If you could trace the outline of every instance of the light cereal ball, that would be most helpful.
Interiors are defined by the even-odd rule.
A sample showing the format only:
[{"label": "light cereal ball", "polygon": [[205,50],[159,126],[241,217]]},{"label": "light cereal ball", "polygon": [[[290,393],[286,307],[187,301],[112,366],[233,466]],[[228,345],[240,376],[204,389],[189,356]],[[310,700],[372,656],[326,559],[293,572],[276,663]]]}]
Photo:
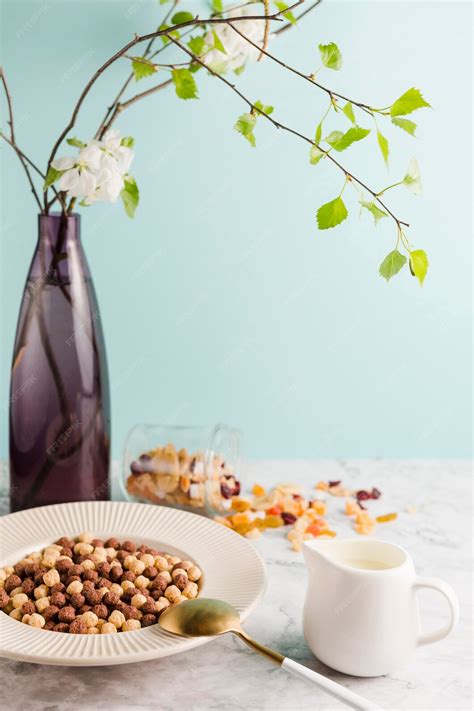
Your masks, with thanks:
[{"label": "light cereal ball", "polygon": [[83,589],[83,584],[80,580],[75,580],[69,584],[66,590],[66,592],[70,595],[76,594],[77,593],[81,593]]},{"label": "light cereal ball", "polygon": [[53,556],[44,556],[41,561],[42,566],[50,569],[54,568],[55,564],[56,564],[57,558]]},{"label": "light cereal ball", "polygon": [[172,603],[179,599],[181,596],[181,592],[175,585],[171,585],[166,588],[164,595],[167,599]]},{"label": "light cereal ball", "polygon": [[193,582],[197,582],[201,577],[202,574],[200,568],[196,566],[192,566],[192,567],[188,569],[187,573],[189,580]]},{"label": "light cereal ball", "polygon": [[169,585],[172,581],[172,579],[171,575],[169,571],[164,571],[160,573],[160,577],[162,577]]},{"label": "light cereal ball", "polygon": [[88,628],[96,628],[97,626],[98,621],[98,617],[95,613],[91,611],[86,611],[82,616],[82,618]]},{"label": "light cereal ball", "polygon": [[136,559],[129,565],[129,570],[138,576],[142,574],[146,567],[142,560]]},{"label": "light cereal ball", "polygon": [[[115,566],[123,567],[120,561],[116,559],[114,559],[110,561],[110,564],[111,568]],[[116,553],[118,552],[113,549],[109,549],[112,550]]]},{"label": "light cereal ball", "polygon": [[110,548],[110,547],[105,549],[106,551],[107,557],[112,558],[116,558],[118,551],[117,552],[114,548]]},{"label": "light cereal ball", "polygon": [[133,588],[135,587],[134,583],[128,580],[124,580],[121,584],[121,587],[123,591],[126,591],[128,589]]},{"label": "light cereal ball", "polygon": [[135,580],[134,583],[135,587],[142,589],[146,589],[150,584],[151,581],[149,579],[142,575],[138,575]]},{"label": "light cereal ball", "polygon": [[116,633],[117,633],[117,628],[114,624],[110,622],[106,622],[101,626],[100,631],[101,634]]},{"label": "light cereal ball", "polygon": [[22,616],[21,621],[23,623],[28,624],[31,616],[32,615],[26,614]]},{"label": "light cereal ball", "polygon": [[125,632],[134,630],[141,629],[141,625],[139,620],[130,618],[124,622],[121,629]]},{"label": "light cereal ball", "polygon": [[7,577],[7,575],[4,569],[0,569],[0,581],[5,581]]},{"label": "light cereal ball", "polygon": [[5,585],[5,581],[0,579],[0,590],[3,590]]},{"label": "light cereal ball", "polygon": [[60,583],[60,577],[59,573],[56,569],[52,569],[43,575],[43,581],[47,586],[52,587],[55,585]]},{"label": "light cereal ball", "polygon": [[180,604],[180,603],[188,601],[188,598],[181,594],[179,599],[175,600],[173,604],[174,605]]},{"label": "light cereal ball", "polygon": [[61,548],[59,547],[51,546],[46,548],[43,552],[43,557],[53,557],[57,559],[60,555]]},{"label": "light cereal ball", "polygon": [[11,598],[13,606],[14,609],[22,607],[24,603],[28,602],[28,596],[24,593],[20,593],[13,595]]},{"label": "light cereal ball", "polygon": [[38,551],[37,551],[30,553],[29,556],[32,560],[33,563],[39,563],[39,562],[41,559],[41,553]]},{"label": "light cereal ball", "polygon": [[146,603],[147,599],[144,595],[143,595],[139,593],[134,595],[131,599],[131,605],[136,608],[139,609]]},{"label": "light cereal ball", "polygon": [[178,557],[167,554],[165,556],[170,566],[171,567],[180,562],[181,562],[181,559]]},{"label": "light cereal ball", "polygon": [[115,625],[117,629],[120,629],[125,621],[125,617],[123,613],[117,610],[114,610],[108,618],[108,622],[110,622]]},{"label": "light cereal ball", "polygon": [[38,612],[39,613],[43,613],[45,609],[49,606],[50,606],[50,598],[51,597],[47,596],[36,600],[35,604]]},{"label": "light cereal ball", "polygon": [[23,616],[20,608],[14,608],[9,614],[9,616],[18,621],[21,621]]},{"label": "light cereal ball", "polygon": [[168,561],[165,557],[161,556],[156,556],[154,560],[155,560],[155,567],[160,571],[169,571],[171,567]]},{"label": "light cereal ball", "polygon": [[94,537],[93,536],[90,532],[83,532],[78,535],[77,540],[78,541],[80,542],[91,543]]},{"label": "light cereal ball", "polygon": [[107,552],[105,548],[100,546],[98,546],[93,549],[94,554],[99,556],[105,560],[107,557]]},{"label": "light cereal ball", "polygon": [[100,630],[96,627],[88,627],[87,632],[87,634],[99,634],[100,632]]},{"label": "light cereal ball", "polygon": [[101,595],[103,597],[109,590],[106,586],[99,588],[98,591]]},{"label": "light cereal ball", "polygon": [[11,598],[18,594],[19,594],[23,593],[23,589],[20,585],[9,592]]},{"label": "light cereal ball", "polygon": [[187,574],[185,570],[181,568],[175,568],[171,573],[172,578],[173,580],[180,575],[185,575],[187,578]]},{"label": "light cereal ball", "polygon": [[120,598],[123,594],[123,590],[124,591],[120,584],[116,583],[113,583],[110,588],[110,592],[115,592]]},{"label": "light cereal ball", "polygon": [[198,593],[198,588],[197,584],[191,581],[189,581],[186,585],[184,589],[182,591],[182,595],[189,599],[193,599],[197,597]]},{"label": "light cereal ball", "polygon": [[34,595],[37,601],[41,598],[39,597],[47,597],[49,594],[49,589],[47,585],[38,585],[38,587],[33,590]]},{"label": "light cereal ball", "polygon": [[128,570],[130,569],[130,565],[137,559],[136,557],[132,555],[127,555],[129,556],[126,556],[123,562],[123,568],[127,569]]},{"label": "light cereal ball", "polygon": [[75,544],[74,549],[74,553],[78,555],[90,555],[94,550],[93,546],[91,544],[84,542],[80,542]]},{"label": "light cereal ball", "polygon": [[106,622],[106,620],[105,619],[99,618],[97,624],[96,622],[96,626],[99,630],[99,632],[101,628]]},{"label": "light cereal ball", "polygon": [[28,624],[31,626],[41,628],[45,625],[45,619],[42,615],[37,613],[33,613],[30,617]]},{"label": "light cereal ball", "polygon": [[155,565],[155,558],[153,555],[149,554],[143,554],[140,559],[145,565],[145,567],[150,567]]},{"label": "light cereal ball", "polygon": [[157,612],[161,612],[166,609],[170,606],[170,602],[167,598],[162,596],[163,597],[160,597],[156,603],[156,606]]},{"label": "light cereal ball", "polygon": [[14,567],[12,566],[6,566],[4,569],[7,577],[8,577],[13,574],[14,574]]},{"label": "light cereal ball", "polygon": [[84,559],[81,564],[84,570],[84,571],[89,570],[94,570],[95,568],[95,566],[94,561],[93,561],[89,559]]}]

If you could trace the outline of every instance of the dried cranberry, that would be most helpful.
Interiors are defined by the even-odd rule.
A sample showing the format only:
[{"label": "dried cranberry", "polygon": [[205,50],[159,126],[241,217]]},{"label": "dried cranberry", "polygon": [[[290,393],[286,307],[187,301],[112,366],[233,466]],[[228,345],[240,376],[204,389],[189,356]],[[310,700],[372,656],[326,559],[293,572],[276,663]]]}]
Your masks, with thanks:
[{"label": "dried cranberry", "polygon": [[382,494],[382,492],[376,488],[374,487],[372,488],[371,497],[373,499],[379,499]]},{"label": "dried cranberry", "polygon": [[357,500],[360,501],[367,500],[371,498],[371,494],[365,490],[358,490],[356,494]]},{"label": "dried cranberry", "polygon": [[329,481],[328,483],[329,487],[335,487],[340,485],[341,484],[341,480],[337,480],[333,481]]},{"label": "dried cranberry", "polygon": [[224,499],[229,499],[231,498],[233,494],[233,490],[226,484],[221,484],[221,494]]},{"label": "dried cranberry", "polygon": [[294,514],[287,512],[282,512],[281,515],[285,525],[289,525],[294,523],[297,519],[297,518]]},{"label": "dried cranberry", "polygon": [[296,501],[300,501],[302,498],[302,496],[298,494],[292,494],[292,498]]},{"label": "dried cranberry", "polygon": [[139,461],[136,461],[132,462],[130,467],[132,474],[136,474],[135,475],[143,473],[143,468],[140,462]]},{"label": "dried cranberry", "polygon": [[236,481],[235,484],[233,496],[237,496],[239,495],[241,490],[241,486],[240,481]]}]

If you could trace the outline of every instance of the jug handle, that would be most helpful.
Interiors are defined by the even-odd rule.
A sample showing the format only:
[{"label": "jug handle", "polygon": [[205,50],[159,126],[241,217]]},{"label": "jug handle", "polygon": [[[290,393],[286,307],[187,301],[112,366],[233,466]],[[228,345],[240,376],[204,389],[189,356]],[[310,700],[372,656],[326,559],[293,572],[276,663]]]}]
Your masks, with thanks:
[{"label": "jug handle", "polygon": [[418,637],[417,644],[419,646],[432,643],[445,638],[452,630],[458,621],[459,617],[459,604],[457,596],[452,587],[442,580],[437,578],[427,578],[417,577],[414,584],[415,589],[427,588],[436,590],[442,594],[447,599],[450,608],[451,618],[447,624],[435,631],[422,634]]}]

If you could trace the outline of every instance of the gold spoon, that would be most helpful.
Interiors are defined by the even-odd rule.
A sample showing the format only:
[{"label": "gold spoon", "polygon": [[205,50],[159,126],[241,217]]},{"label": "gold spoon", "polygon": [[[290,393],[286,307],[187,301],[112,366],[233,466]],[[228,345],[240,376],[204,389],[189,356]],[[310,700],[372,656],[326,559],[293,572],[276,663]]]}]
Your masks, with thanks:
[{"label": "gold spoon", "polygon": [[220,600],[201,598],[197,598],[169,608],[160,615],[159,623],[164,630],[173,634],[192,637],[213,636],[224,634],[230,632],[236,635],[250,647],[294,675],[309,681],[349,706],[360,711],[374,711],[380,708],[345,687],[259,643],[251,638],[241,627],[239,613],[234,607]]}]

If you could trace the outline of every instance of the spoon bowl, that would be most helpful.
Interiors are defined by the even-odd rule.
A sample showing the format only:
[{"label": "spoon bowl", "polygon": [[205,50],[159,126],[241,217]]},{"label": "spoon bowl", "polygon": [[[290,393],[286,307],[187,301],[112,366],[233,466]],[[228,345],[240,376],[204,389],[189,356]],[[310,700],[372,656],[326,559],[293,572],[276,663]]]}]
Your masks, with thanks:
[{"label": "spoon bowl", "polygon": [[228,632],[236,632],[240,630],[240,617],[236,609],[223,601],[204,598],[197,598],[167,609],[159,616],[159,625],[165,630],[174,634],[194,637],[219,635]]}]

